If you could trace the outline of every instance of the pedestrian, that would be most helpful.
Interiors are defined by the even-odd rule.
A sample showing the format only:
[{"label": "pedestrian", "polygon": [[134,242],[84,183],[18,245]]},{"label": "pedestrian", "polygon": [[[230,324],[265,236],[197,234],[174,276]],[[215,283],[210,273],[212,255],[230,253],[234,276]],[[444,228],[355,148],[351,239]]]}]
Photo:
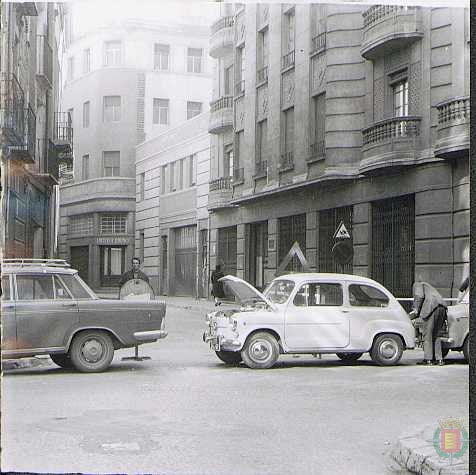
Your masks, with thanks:
[{"label": "pedestrian", "polygon": [[145,273],[140,270],[140,258],[134,257],[131,262],[132,264],[132,269],[124,273],[121,277],[119,284],[120,286],[124,285],[127,281],[132,280],[143,280],[149,284],[149,279]]},{"label": "pedestrian", "polygon": [[221,278],[225,276],[221,270],[221,265],[217,264],[214,271],[212,272],[211,277],[212,291],[211,293],[214,298],[216,304],[218,303],[218,299],[224,298],[224,293],[223,286],[222,282],[219,282],[220,277]]},{"label": "pedestrian", "polygon": [[413,309],[409,316],[413,319],[420,317],[424,324],[423,328],[424,348],[424,360],[416,364],[427,365],[432,365],[435,357],[437,364],[444,364],[441,349],[441,340],[435,349],[435,331],[439,333],[438,325],[442,326],[442,322],[446,319],[447,305],[438,291],[432,286],[425,282],[418,281],[413,284]]}]

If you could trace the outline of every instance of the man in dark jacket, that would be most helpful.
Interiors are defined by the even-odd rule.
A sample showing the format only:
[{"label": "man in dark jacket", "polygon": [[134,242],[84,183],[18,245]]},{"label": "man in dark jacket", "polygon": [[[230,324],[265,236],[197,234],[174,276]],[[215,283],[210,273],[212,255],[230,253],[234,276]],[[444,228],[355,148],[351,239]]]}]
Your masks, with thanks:
[{"label": "man in dark jacket", "polygon": [[119,284],[120,286],[124,285],[127,281],[140,279],[145,281],[145,282],[149,283],[149,279],[145,273],[140,270],[140,259],[135,256],[132,260],[132,269],[124,273],[121,278]]},{"label": "man in dark jacket", "polygon": [[211,275],[212,291],[211,293],[215,300],[215,304],[219,300],[217,299],[224,298],[224,294],[223,285],[219,280],[221,278],[225,276],[221,270],[221,265],[217,264],[214,271],[213,271]]},{"label": "man in dark jacket", "polygon": [[413,308],[410,314],[411,318],[421,318],[424,323],[423,331],[424,343],[424,360],[416,364],[432,365],[434,356],[439,364],[443,364],[443,360],[441,352],[441,344],[434,350],[435,327],[435,323],[443,321],[446,317],[447,305],[438,291],[432,286],[425,282],[415,282],[413,285]]}]

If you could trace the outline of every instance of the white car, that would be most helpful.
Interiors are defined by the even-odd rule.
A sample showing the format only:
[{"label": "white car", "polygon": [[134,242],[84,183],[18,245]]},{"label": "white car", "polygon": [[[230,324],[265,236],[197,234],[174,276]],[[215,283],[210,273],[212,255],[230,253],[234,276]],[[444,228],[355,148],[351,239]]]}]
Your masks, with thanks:
[{"label": "white car", "polygon": [[408,315],[400,304],[386,288],[371,279],[354,275],[317,273],[302,273],[281,276],[273,280],[262,294],[242,279],[229,275],[221,279],[226,293],[232,293],[239,305],[218,310],[208,314],[206,318],[208,326],[203,335],[203,340],[208,343],[222,361],[228,364],[237,364],[243,361],[249,368],[264,369],[273,367],[280,354],[325,354],[334,353],[344,361],[358,360],[364,352],[370,352],[371,358],[379,365],[395,365],[401,360],[403,350],[415,348],[415,330]]}]

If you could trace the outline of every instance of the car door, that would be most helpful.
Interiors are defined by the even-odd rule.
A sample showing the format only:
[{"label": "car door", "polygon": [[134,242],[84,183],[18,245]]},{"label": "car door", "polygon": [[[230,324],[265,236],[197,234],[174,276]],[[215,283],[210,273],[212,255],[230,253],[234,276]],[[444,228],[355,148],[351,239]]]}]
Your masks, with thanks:
[{"label": "car door", "polygon": [[17,346],[19,350],[28,350],[37,349],[39,353],[52,348],[57,349],[64,348],[66,342],[65,338],[71,327],[78,323],[78,306],[57,275],[48,274],[16,274],[17,298],[16,309],[17,331]]},{"label": "car door", "polygon": [[287,306],[285,314],[285,341],[290,350],[305,350],[343,348],[349,344],[349,317],[348,308],[343,305],[344,300],[343,295],[344,289],[340,283],[330,282],[309,282],[301,284],[294,297]]},{"label": "car door", "polygon": [[9,352],[7,351],[15,350],[17,346],[16,324],[15,313],[15,302],[12,297],[13,294],[12,289],[12,275],[2,275],[1,283],[2,287],[1,306],[2,334],[2,351]]}]

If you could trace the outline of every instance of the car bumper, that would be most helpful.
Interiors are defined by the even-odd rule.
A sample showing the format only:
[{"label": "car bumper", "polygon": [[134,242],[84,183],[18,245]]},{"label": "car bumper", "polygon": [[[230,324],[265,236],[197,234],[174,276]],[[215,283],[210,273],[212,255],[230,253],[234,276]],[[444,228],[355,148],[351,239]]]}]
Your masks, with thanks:
[{"label": "car bumper", "polygon": [[212,334],[206,331],[203,334],[202,338],[204,342],[209,344],[212,349],[219,352],[222,348],[228,350],[235,350],[240,349],[242,345],[241,341],[237,339],[226,338],[221,335]]},{"label": "car bumper", "polygon": [[134,333],[134,337],[136,340],[144,342],[145,341],[153,341],[167,337],[168,333],[166,331],[162,330],[153,330],[151,331],[146,331],[136,332]]}]

